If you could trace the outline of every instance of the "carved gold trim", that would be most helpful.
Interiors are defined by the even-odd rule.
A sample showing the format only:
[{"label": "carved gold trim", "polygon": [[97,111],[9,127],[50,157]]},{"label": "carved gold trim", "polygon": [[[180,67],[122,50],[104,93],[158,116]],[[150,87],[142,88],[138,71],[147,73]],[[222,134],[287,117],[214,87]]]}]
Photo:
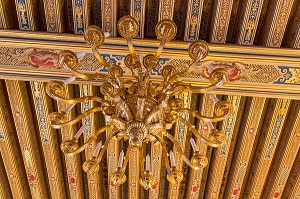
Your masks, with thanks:
[{"label": "carved gold trim", "polygon": [[[175,127],[175,132],[174,136],[184,151],[187,140],[186,142],[187,129],[187,126],[181,122],[177,121]],[[169,183],[169,185],[168,198],[173,199],[177,199],[179,194],[179,192],[181,185],[179,184],[173,184]],[[192,93],[188,92],[184,92],[182,95],[178,96],[176,96],[182,100],[183,100],[183,107],[186,108],[190,108],[191,102],[191,97]],[[175,159],[178,170],[180,170],[181,172],[183,165],[183,161],[180,157],[179,153],[175,153],[177,150],[176,149],[174,145],[173,150],[174,154],[175,154]],[[183,119],[189,120],[189,115],[186,113],[181,113],[180,117],[185,118]]]},{"label": "carved gold trim", "polygon": [[266,17],[266,21],[262,35],[262,43],[264,46],[271,47],[280,47],[284,34],[287,24],[292,8],[293,4],[295,0],[282,0],[278,1],[270,1],[268,7],[268,12]]},{"label": "carved gold trim", "polygon": [[[299,150],[300,146],[300,101],[294,101],[291,110],[289,114],[289,121],[286,122],[286,126],[282,133],[284,137],[278,147],[281,153],[277,154],[276,159],[273,163],[271,173],[275,174],[268,177],[268,182],[264,189],[264,193],[261,198],[277,198],[282,195],[282,193],[286,184],[294,162],[295,162],[297,154]],[[297,118],[294,121],[293,118]]]},{"label": "carved gold trim", "polygon": [[189,0],[187,4],[188,6],[187,11],[185,30],[184,37],[184,41],[193,41],[198,40],[199,36],[201,19],[203,6],[204,1],[194,0]]},{"label": "carved gold trim", "polygon": [[45,84],[40,82],[30,82],[32,94],[36,112],[38,124],[39,132],[41,140],[44,157],[46,165],[48,179],[50,187],[51,196],[55,198],[66,198],[66,194],[63,177],[59,148],[56,131],[50,126],[50,122],[48,122],[48,116],[52,111],[51,100],[46,94],[45,88]]},{"label": "carved gold trim", "polygon": [[239,96],[229,96],[228,99],[233,105],[234,107],[234,112],[225,119],[222,123],[222,131],[226,136],[226,143],[219,148],[218,147],[215,154],[214,152],[214,158],[213,158],[210,166],[211,166],[206,187],[205,194],[205,198],[209,198],[210,199],[214,198],[218,198],[219,196],[220,191],[226,164],[229,156],[229,152],[230,146],[232,139],[237,118],[239,107],[241,103],[241,97]]},{"label": "carved gold trim", "polygon": [[117,37],[117,0],[103,0],[101,1],[102,17],[102,28],[104,32],[109,32],[111,36],[115,37],[116,35]]},{"label": "carved gold trim", "polygon": [[13,198],[12,195],[9,184],[6,174],[5,167],[4,169],[3,161],[1,155],[0,156],[0,198],[7,199],[5,198],[11,199]]},{"label": "carved gold trim", "polygon": [[46,18],[47,27],[47,31],[50,32],[64,32],[65,27],[64,14],[64,9],[63,11],[64,5],[64,1],[58,0],[44,0],[44,6]]},{"label": "carved gold trim", "polygon": [[139,179],[140,175],[139,158],[139,150],[135,149],[129,149],[131,150],[130,153],[129,165],[128,180],[128,198],[133,199],[140,199],[140,188]]},{"label": "carved gold trim", "polygon": [[[99,178],[100,174],[100,171],[94,173],[93,174],[87,175],[89,194],[89,198],[94,199],[101,199],[102,197],[101,189],[100,184],[103,184],[102,179]],[[98,114],[94,113],[93,113],[82,119],[82,125],[83,125],[87,126],[83,133],[84,138],[84,142],[86,142],[90,137],[94,135],[95,131],[99,129],[99,123]],[[96,92],[96,88],[89,85],[79,85],[80,89],[80,96],[88,96],[97,95]],[[85,154],[86,160],[87,160],[92,157],[92,156],[97,144],[97,141],[95,141],[85,149]],[[91,101],[81,102],[81,112],[84,112],[90,109],[95,107],[95,102]]]},{"label": "carved gold trim", "polygon": [[172,21],[173,17],[174,11],[175,0],[159,0],[159,12],[158,21],[165,19],[171,19]]},{"label": "carved gold trim", "polygon": [[231,171],[226,187],[225,198],[229,198],[236,199],[240,197],[242,186],[246,176],[246,171],[249,166],[250,162],[250,158],[252,151],[250,150],[254,145],[255,139],[259,134],[260,127],[263,117],[263,113],[266,107],[266,98],[258,98],[254,97],[256,98],[251,99],[251,103],[249,106],[249,111],[247,114],[247,119],[245,125],[246,126],[242,126],[242,130],[239,134],[239,142],[235,150],[236,151],[235,155],[236,159],[232,162],[233,167],[231,167]]},{"label": "carved gold trim", "polygon": [[229,21],[230,19],[233,2],[233,0],[216,0],[214,3],[214,8],[213,13],[214,13],[211,20],[211,31],[209,39],[210,42],[215,43],[225,43],[226,41],[227,32],[229,25]]},{"label": "carved gold trim", "polygon": [[25,82],[6,80],[6,85],[13,115],[14,120],[20,145],[24,162],[30,189],[32,197],[37,199],[44,198],[48,198],[46,188],[41,159],[40,155],[38,151],[38,145],[36,137],[32,115]]},{"label": "carved gold trim", "polygon": [[[186,197],[192,199],[198,199],[200,194],[200,187],[202,179],[203,171],[203,169],[198,170],[196,171],[191,169],[190,172],[187,187],[186,185],[187,193]],[[201,114],[204,115],[209,116],[213,116],[213,110],[214,104],[212,100],[210,98],[208,94],[204,94],[202,99]],[[207,145],[202,142],[198,139],[197,138],[197,143],[199,150],[201,154],[206,155],[207,151]],[[208,132],[209,131],[201,131],[204,132],[202,136],[207,136]],[[198,129],[201,130],[201,125],[199,122],[198,127]]]},{"label": "carved gold trim", "polygon": [[291,101],[286,99],[278,99],[275,106],[270,124],[269,126],[265,126],[260,130],[263,134],[262,140],[260,140],[258,145],[256,151],[259,151],[254,158],[254,162],[252,163],[254,170],[252,170],[250,175],[247,181],[246,188],[243,197],[257,198],[261,197],[264,186],[267,179],[267,175],[271,165],[272,160],[274,157],[275,150],[277,146],[281,133],[282,135],[282,130],[290,105]]},{"label": "carved gold trim", "polygon": [[239,12],[242,13],[242,17],[239,20],[239,27],[237,31],[236,42],[237,44],[244,45],[253,45],[254,40],[260,16],[262,10],[262,6],[264,2],[264,0],[249,0],[244,2],[246,3],[244,4],[243,5],[242,10]]},{"label": "carved gold trim", "polygon": [[[84,198],[84,189],[83,178],[82,173],[81,160],[80,156],[73,156],[65,155],[65,162],[67,174],[69,191],[71,199],[79,199]],[[73,135],[75,135],[77,131],[77,127],[74,126],[62,128],[60,131],[62,138],[62,142],[71,139]],[[67,86],[67,97],[73,97],[74,95],[72,86]],[[58,109],[60,110],[66,108],[67,104],[62,103],[58,102]],[[76,116],[75,111],[76,110],[71,110],[69,113],[68,117],[73,118]]]}]

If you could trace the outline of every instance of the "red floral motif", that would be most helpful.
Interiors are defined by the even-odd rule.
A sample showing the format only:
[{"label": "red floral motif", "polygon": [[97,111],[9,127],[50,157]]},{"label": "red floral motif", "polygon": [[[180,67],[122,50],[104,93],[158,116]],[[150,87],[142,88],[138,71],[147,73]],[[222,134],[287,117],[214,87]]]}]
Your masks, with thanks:
[{"label": "red floral motif", "polygon": [[157,184],[154,184],[152,187],[152,189],[156,189],[157,188]]},{"label": "red floral motif", "polygon": [[219,63],[221,64],[212,64],[204,67],[203,72],[205,76],[205,77],[209,78],[212,71],[219,68],[225,69],[229,74],[229,78],[230,80],[234,80],[238,78],[240,74],[240,67],[233,63],[232,65],[230,64],[223,64]]},{"label": "red floral motif", "polygon": [[197,186],[193,186],[192,189],[193,192],[197,192],[199,187]]},{"label": "red floral motif", "polygon": [[57,67],[58,65],[58,55],[57,53],[45,50],[39,50],[35,49],[28,54],[28,59],[31,64],[35,66],[42,67]]},{"label": "red floral motif", "polygon": [[115,187],[116,185],[116,183],[115,185],[112,181],[111,184],[111,186]]},{"label": "red floral motif", "polygon": [[73,177],[70,178],[70,183],[74,184],[75,182],[76,184],[76,179]]},{"label": "red floral motif", "polygon": [[30,176],[29,174],[29,179],[30,181],[34,181],[35,180],[35,176],[31,174]]},{"label": "red floral motif", "polygon": [[237,196],[239,192],[239,188],[238,190],[237,188],[233,190],[233,195],[236,196]]},{"label": "red floral motif", "polygon": [[280,194],[280,192],[275,192],[274,197],[275,198],[279,198]]}]

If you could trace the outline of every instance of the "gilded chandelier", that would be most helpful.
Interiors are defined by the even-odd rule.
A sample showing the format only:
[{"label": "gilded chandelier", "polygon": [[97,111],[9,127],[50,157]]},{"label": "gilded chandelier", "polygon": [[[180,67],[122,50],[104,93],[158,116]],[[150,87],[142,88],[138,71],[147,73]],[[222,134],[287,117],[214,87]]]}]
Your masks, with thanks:
[{"label": "gilded chandelier", "polygon": [[[174,156],[178,156],[193,169],[197,170],[206,166],[208,162],[206,156],[200,153],[194,140],[190,139],[194,152],[190,161],[185,155],[178,141],[166,131],[178,121],[182,122],[195,137],[211,147],[219,147],[224,143],[225,137],[223,133],[215,129],[211,122],[220,122],[233,110],[231,103],[226,101],[220,101],[212,95],[215,102],[213,117],[208,117],[190,109],[183,107],[183,101],[175,96],[187,91],[198,93],[206,93],[228,82],[228,73],[222,69],[213,70],[209,79],[211,85],[205,88],[198,88],[184,83],[181,79],[193,70],[208,54],[208,46],[206,42],[199,40],[192,43],[189,47],[188,52],[192,62],[186,69],[179,71],[172,65],[163,66],[162,73],[163,81],[158,84],[153,84],[150,79],[151,72],[156,66],[164,45],[175,37],[177,29],[173,21],[165,19],[158,23],[155,31],[160,44],[156,54],[148,54],[141,60],[135,51],[131,39],[138,34],[138,23],[132,16],[125,16],[118,21],[118,30],[121,36],[127,40],[130,54],[125,57],[125,66],[131,70],[131,80],[123,78],[123,69],[119,66],[105,61],[97,49],[104,43],[105,34],[99,27],[91,26],[86,29],[84,36],[86,43],[90,45],[96,58],[107,70],[107,74],[96,72],[92,74],[85,74],[77,70],[78,60],[76,54],[70,51],[62,51],[59,56],[59,62],[61,66],[70,71],[77,77],[87,81],[92,80],[103,80],[100,90],[104,97],[92,96],[86,96],[78,98],[67,98],[65,85],[72,80],[63,81],[51,81],[47,86],[47,93],[53,98],[61,102],[70,104],[65,110],[51,113],[49,117],[52,127],[56,129],[76,124],[91,113],[102,112],[106,119],[106,126],[101,128],[88,140],[80,146],[78,140],[84,129],[84,125],[71,140],[66,141],[61,144],[61,150],[66,154],[72,155],[80,153],[103,133],[107,131],[111,132],[103,144],[98,144],[92,157],[87,157],[87,161],[82,165],[84,171],[89,174],[100,169],[100,163],[111,140],[119,140],[123,139],[129,142],[125,158],[122,150],[120,155],[117,170],[111,173],[110,178],[111,184],[118,186],[126,181],[125,171],[130,155],[131,149],[140,151],[140,185],[148,191],[157,181],[153,176],[151,172],[150,156],[143,151],[144,146],[149,143],[160,144],[163,152],[163,159],[167,172],[167,180],[172,183],[178,183],[183,179],[183,175],[176,165]],[[76,103],[80,103],[89,100],[99,102],[100,105],[84,112],[75,118],[69,119],[66,115]],[[181,117],[180,113],[186,113],[199,120],[201,125],[206,127],[199,131],[187,120]],[[176,150],[167,152],[166,141],[172,141]],[[210,133],[206,137],[202,135],[205,128]]]}]

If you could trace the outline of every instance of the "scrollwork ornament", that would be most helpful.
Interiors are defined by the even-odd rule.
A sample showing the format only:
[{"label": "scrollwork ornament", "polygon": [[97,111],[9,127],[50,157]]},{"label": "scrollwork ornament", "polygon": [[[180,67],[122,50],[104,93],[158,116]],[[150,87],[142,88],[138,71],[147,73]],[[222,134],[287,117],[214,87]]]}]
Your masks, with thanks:
[{"label": "scrollwork ornament", "polygon": [[71,51],[67,50],[63,50],[65,51],[61,51],[58,58],[59,63],[66,69],[68,70],[72,69],[75,70],[77,68],[78,64],[78,59],[75,53]]},{"label": "scrollwork ornament", "polygon": [[174,99],[169,102],[169,106],[171,110],[175,111],[179,111],[183,106],[183,102],[182,99],[176,98]]},{"label": "scrollwork ornament", "polygon": [[64,83],[60,81],[50,81],[47,85],[46,90],[47,94],[54,99],[59,100],[59,98],[62,98],[66,96],[66,89]]},{"label": "scrollwork ornament", "polygon": [[168,65],[164,67],[162,71],[162,77],[165,79],[167,79],[173,76],[177,73],[177,71],[175,67],[170,65]]},{"label": "scrollwork ornament", "polygon": [[97,47],[99,47],[104,43],[105,37],[103,32],[102,29],[97,26],[90,26],[85,30],[84,35],[84,39],[86,43],[92,46],[95,45]]},{"label": "scrollwork ornament", "polygon": [[218,147],[225,143],[226,139],[226,136],[220,131],[214,129],[212,130],[211,131],[211,132],[208,137],[208,139],[211,143],[210,145],[214,147]]},{"label": "scrollwork ornament", "polygon": [[156,67],[157,63],[157,59],[156,59],[155,55],[149,54],[145,56],[143,60],[143,64],[145,68],[149,71],[153,71],[151,70]]},{"label": "scrollwork ornament", "polygon": [[192,60],[196,60],[200,55],[201,57],[201,59],[200,60],[205,58],[208,55],[209,49],[208,45],[205,41],[201,40],[196,40],[198,41],[194,41],[189,47],[188,51],[189,55]]},{"label": "scrollwork ornament", "polygon": [[58,128],[55,126],[63,123],[67,120],[67,115],[66,113],[62,111],[63,112],[56,112],[50,113],[48,117],[51,125],[54,128]]},{"label": "scrollwork ornament", "polygon": [[62,143],[60,147],[64,154],[70,154],[77,150],[79,147],[79,145],[77,139],[70,139],[72,140],[67,140]]},{"label": "scrollwork ornament", "polygon": [[134,38],[138,33],[138,23],[136,19],[134,17],[130,16],[124,16],[119,20],[117,25],[118,29],[119,32],[122,37],[127,38],[127,37]]},{"label": "scrollwork ornament", "polygon": [[100,168],[100,166],[96,164],[96,159],[97,158],[93,157],[83,163],[82,167],[84,171],[88,174],[91,174],[97,172]]},{"label": "scrollwork ornament", "polygon": [[110,76],[111,77],[115,79],[121,78],[123,75],[123,70],[120,66],[114,65],[113,67],[109,68],[108,72]]},{"label": "scrollwork ornament", "polygon": [[104,96],[113,97],[114,93],[114,86],[109,83],[104,83],[102,86],[101,84],[100,91]]},{"label": "scrollwork ornament", "polygon": [[226,101],[220,101],[216,103],[214,107],[214,115],[217,117],[223,117],[234,112],[234,108],[232,104],[230,102]]},{"label": "scrollwork ornament", "polygon": [[211,72],[211,77],[210,75],[209,82],[210,80],[211,84],[215,84],[219,83],[221,85],[217,85],[220,86],[228,82],[229,78],[228,76],[228,72],[225,69],[219,68],[217,69],[216,69]]},{"label": "scrollwork ornament", "polygon": [[171,41],[176,35],[177,31],[177,27],[175,23],[172,20],[168,19],[164,19],[160,21],[159,21],[157,25],[156,24],[155,32],[157,36],[157,39],[161,40],[165,39],[167,41]]}]

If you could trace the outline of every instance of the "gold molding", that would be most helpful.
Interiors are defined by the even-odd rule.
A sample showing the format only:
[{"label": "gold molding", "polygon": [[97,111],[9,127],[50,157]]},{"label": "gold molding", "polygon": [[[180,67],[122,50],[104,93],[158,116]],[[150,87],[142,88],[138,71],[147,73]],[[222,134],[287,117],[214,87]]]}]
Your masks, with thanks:
[{"label": "gold molding", "polygon": [[278,153],[275,160],[273,162],[271,173],[274,173],[276,175],[269,175],[267,182],[268,182],[264,188],[264,192],[263,193],[262,198],[273,198],[271,197],[277,198],[281,197],[283,191],[286,184],[294,162],[295,162],[297,154],[299,150],[300,146],[300,101],[294,101],[291,106],[291,110],[289,114],[289,118],[286,123],[282,135],[284,135],[284,139],[282,137],[277,149],[282,153]]},{"label": "gold molding", "polygon": [[284,34],[287,24],[292,8],[293,4],[296,0],[281,0],[279,1],[270,1],[268,7],[268,12],[266,18],[266,22],[264,26],[264,29],[262,33],[262,45],[269,47],[280,47]]},{"label": "gold molding", "polygon": [[28,180],[31,194],[34,199],[47,198],[47,194],[41,159],[40,155],[37,149],[38,147],[31,110],[30,109],[30,105],[28,97],[27,90],[25,82],[17,81],[6,80],[6,85],[13,115],[14,120],[20,145],[27,175]]},{"label": "gold molding", "polygon": [[266,98],[255,98],[257,97],[251,99],[251,103],[249,107],[247,115],[247,120],[244,127],[242,125],[242,130],[239,134],[239,142],[235,149],[235,155],[236,159],[233,161],[230,175],[228,180],[226,186],[225,198],[231,198],[235,199],[239,198],[242,188],[242,184],[244,181],[246,176],[246,172],[247,168],[251,165],[250,159],[252,151],[250,150],[252,146],[254,146],[255,139],[259,134],[260,127],[262,123],[261,122],[264,116],[264,112],[266,108]]},{"label": "gold molding", "polygon": [[[259,143],[256,149],[257,153],[255,155],[254,160],[252,164],[252,170],[247,181],[246,188],[243,197],[260,198],[262,194],[267,177],[268,172],[270,168],[272,160],[273,160],[276,147],[277,147],[280,136],[282,134],[282,130],[288,111],[290,107],[291,100],[283,99],[278,99],[276,102],[275,109],[271,110],[273,114],[271,120],[270,125],[265,125],[261,130],[262,135],[262,140],[259,140]],[[269,109],[266,111],[270,111]]]},{"label": "gold molding", "polygon": [[30,82],[33,99],[37,118],[38,124],[38,130],[40,135],[44,157],[46,165],[48,180],[50,187],[51,196],[55,198],[62,198],[60,199],[66,198],[66,192],[64,184],[62,169],[61,164],[59,147],[57,137],[57,132],[50,125],[48,121],[48,117],[49,113],[53,112],[51,102],[52,104],[50,97],[46,95],[45,85],[44,83],[38,82]]},{"label": "gold molding", "polygon": [[213,43],[225,43],[226,41],[227,32],[228,30],[231,13],[233,2],[233,0],[215,0],[214,2],[214,6],[213,13],[211,21],[211,29],[210,34],[209,41]]},{"label": "gold molding", "polygon": [[46,18],[47,30],[49,32],[64,32],[65,27],[64,14],[64,1],[58,0],[44,0],[44,6]]},{"label": "gold molding", "polygon": [[102,17],[102,28],[104,32],[109,32],[111,36],[115,37],[116,35],[117,37],[117,0],[103,0],[101,1],[101,5],[102,13],[101,11]]},{"label": "gold molding", "polygon": [[250,1],[245,1],[245,4],[243,4],[242,11],[241,10],[242,16],[239,20],[238,28],[236,38],[236,43],[242,45],[253,45],[254,40],[256,33],[257,28],[261,13],[264,0],[248,0]]},{"label": "gold molding", "polygon": [[159,10],[158,21],[165,19],[171,19],[172,21],[173,17],[174,11],[175,0],[159,0]]},{"label": "gold molding", "polygon": [[214,153],[214,157],[211,161],[211,167],[206,187],[205,194],[205,198],[207,199],[218,198],[219,196],[220,191],[226,164],[229,156],[230,145],[232,140],[232,138],[234,135],[235,123],[236,125],[238,111],[241,104],[241,97],[239,96],[229,96],[228,99],[233,105],[234,107],[234,112],[225,119],[222,123],[222,131],[226,136],[226,141],[224,145],[219,148],[216,149],[216,153]]},{"label": "gold molding", "polygon": [[[71,199],[80,199],[85,197],[84,190],[83,179],[81,163],[81,159],[80,156],[73,156],[65,155],[65,160],[68,182],[69,191]],[[71,139],[73,135],[75,135],[77,131],[77,127],[73,125],[74,126],[62,128],[60,131],[62,138],[62,142]],[[68,85],[66,91],[67,89],[67,97],[73,97],[74,95],[73,87]],[[59,102],[58,103],[58,110],[66,108],[67,104]],[[75,111],[76,110],[71,110],[69,113],[68,117],[73,118],[76,116]]]}]

